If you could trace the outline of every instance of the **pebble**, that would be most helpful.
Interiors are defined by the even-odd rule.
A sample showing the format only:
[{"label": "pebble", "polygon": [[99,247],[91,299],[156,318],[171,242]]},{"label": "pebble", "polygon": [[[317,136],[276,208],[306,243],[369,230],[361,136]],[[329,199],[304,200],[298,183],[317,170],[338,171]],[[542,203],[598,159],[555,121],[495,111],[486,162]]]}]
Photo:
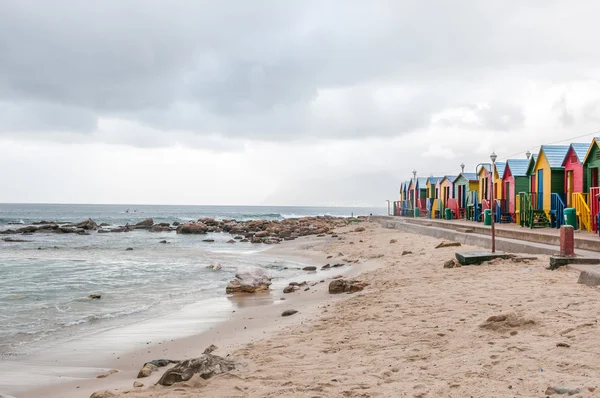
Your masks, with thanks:
[{"label": "pebble", "polygon": [[299,311],[295,310],[288,310],[284,311],[281,315],[283,317],[285,317],[293,315],[297,313]]}]

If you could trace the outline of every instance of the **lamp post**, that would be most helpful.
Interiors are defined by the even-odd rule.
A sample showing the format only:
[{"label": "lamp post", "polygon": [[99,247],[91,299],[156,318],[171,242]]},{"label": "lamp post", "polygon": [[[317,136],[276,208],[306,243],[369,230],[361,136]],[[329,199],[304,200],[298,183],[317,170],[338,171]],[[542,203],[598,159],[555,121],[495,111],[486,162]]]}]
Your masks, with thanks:
[{"label": "lamp post", "polygon": [[390,213],[390,200],[386,200],[387,204],[387,214],[388,216],[392,215]]},{"label": "lamp post", "polygon": [[413,206],[414,204],[413,211],[413,217],[416,217],[416,197],[417,191],[416,186],[417,182],[416,178],[417,172],[416,170],[412,170],[414,171],[412,172],[414,177],[413,182],[414,183],[413,188]]},{"label": "lamp post", "polygon": [[495,229],[494,210],[495,198],[494,200],[495,183],[494,178],[495,180],[495,172],[496,168],[495,164],[497,157],[494,151],[490,156],[492,163],[492,174],[491,179],[492,183],[491,196],[491,207],[492,211],[491,218],[491,227],[492,249],[492,253],[495,253]]},{"label": "lamp post", "polygon": [[461,173],[464,173],[464,169],[465,167],[464,163],[461,163],[460,168],[461,166]]},{"label": "lamp post", "polygon": [[526,158],[529,159],[530,159],[531,155],[531,152],[528,150],[526,153]]}]

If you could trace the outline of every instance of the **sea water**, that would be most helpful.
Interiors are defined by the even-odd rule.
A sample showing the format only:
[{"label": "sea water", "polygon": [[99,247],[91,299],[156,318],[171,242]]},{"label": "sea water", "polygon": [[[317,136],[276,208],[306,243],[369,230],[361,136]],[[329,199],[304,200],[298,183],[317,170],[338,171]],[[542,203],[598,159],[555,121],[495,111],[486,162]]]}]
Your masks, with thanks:
[{"label": "sea water", "polygon": [[[209,307],[225,295],[225,286],[240,266],[257,266],[266,268],[275,280],[288,279],[300,274],[299,264],[276,258],[263,251],[270,246],[245,243],[229,244],[230,234],[180,235],[173,232],[153,233],[142,229],[126,233],[92,233],[88,236],[68,234],[36,233],[32,235],[0,235],[20,239],[26,242],[0,242],[0,358],[21,357],[65,338],[74,338],[102,330],[128,325],[177,310],[189,304],[203,302]],[[156,222],[182,222],[207,217],[238,220],[265,219],[273,220],[294,217],[323,215],[340,216],[382,214],[385,209],[355,208],[195,206],[87,205],[0,204],[0,230],[13,229],[39,221],[79,222],[91,218],[98,223],[117,225],[133,224],[151,217]],[[101,300],[88,299],[89,294],[101,294]],[[207,266],[221,264],[222,270],[214,271]],[[207,238],[214,239],[214,243],[202,242]]]}]

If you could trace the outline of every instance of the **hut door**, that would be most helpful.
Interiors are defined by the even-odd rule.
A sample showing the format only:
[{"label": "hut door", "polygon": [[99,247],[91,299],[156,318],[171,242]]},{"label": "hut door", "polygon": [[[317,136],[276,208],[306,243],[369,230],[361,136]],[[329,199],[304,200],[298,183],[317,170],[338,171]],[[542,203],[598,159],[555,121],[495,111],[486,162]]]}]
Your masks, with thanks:
[{"label": "hut door", "polygon": [[574,187],[573,172],[574,171],[571,170],[567,171],[567,193],[566,197],[567,201],[567,207],[572,207],[572,195],[574,191]]},{"label": "hut door", "polygon": [[543,190],[544,192],[543,181],[543,171],[541,168],[538,172],[537,180],[538,188],[537,193],[538,191],[538,208],[539,210],[543,210],[544,203],[543,199],[544,197]]},{"label": "hut door", "polygon": [[510,191],[510,184],[508,181],[505,183],[504,196],[504,212],[509,212],[509,204],[511,200]]},{"label": "hut door", "polygon": [[597,187],[598,185],[598,169],[597,167],[595,168],[591,168],[591,176],[590,187]]},{"label": "hut door", "polygon": [[463,201],[463,190],[464,186],[460,185],[458,187],[458,194],[457,192],[459,206],[460,208],[464,208]]}]

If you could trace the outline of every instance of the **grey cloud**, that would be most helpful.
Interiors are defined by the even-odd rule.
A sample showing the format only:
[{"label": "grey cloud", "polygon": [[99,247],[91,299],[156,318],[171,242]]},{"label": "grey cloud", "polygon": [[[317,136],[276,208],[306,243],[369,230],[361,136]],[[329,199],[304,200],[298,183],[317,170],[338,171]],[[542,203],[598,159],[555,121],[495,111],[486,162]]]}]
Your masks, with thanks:
[{"label": "grey cloud", "polygon": [[[542,7],[535,1],[482,2],[358,1],[294,1],[278,2],[259,0],[250,2],[107,0],[95,2],[60,0],[49,2],[30,0],[7,0],[0,2],[0,102],[10,104],[13,113],[2,134],[59,129],[86,134],[100,118],[117,118],[150,127],[146,134],[170,134],[195,146],[194,135],[219,135],[238,139],[291,140],[306,137],[336,137],[393,136],[426,128],[434,114],[472,100],[467,89],[456,88],[473,82],[486,83],[493,71],[514,67],[526,78],[539,78],[539,65],[550,63],[569,66],[574,62],[598,62],[600,55],[593,52],[595,21],[600,5],[589,1],[583,20],[568,13],[573,8],[558,1]],[[485,127],[503,131],[523,123],[524,117],[517,105],[497,104],[479,112]],[[324,90],[348,90],[345,96],[337,98],[338,114],[318,101]],[[131,145],[173,142],[159,137],[146,138],[135,132],[122,131]],[[574,20],[567,34],[559,33],[549,23],[557,14]],[[392,85],[405,94],[390,93],[382,100],[377,93]],[[110,137],[96,133],[95,139],[110,141]],[[49,107],[60,109],[49,116]],[[494,92],[486,100],[494,102]]]},{"label": "grey cloud", "polygon": [[525,120],[525,114],[523,108],[518,105],[495,101],[490,103],[479,105],[470,104],[461,106],[457,109],[465,110],[471,113],[472,118],[452,117],[443,118],[437,121],[441,126],[498,131],[507,131],[518,128],[523,127]]}]

